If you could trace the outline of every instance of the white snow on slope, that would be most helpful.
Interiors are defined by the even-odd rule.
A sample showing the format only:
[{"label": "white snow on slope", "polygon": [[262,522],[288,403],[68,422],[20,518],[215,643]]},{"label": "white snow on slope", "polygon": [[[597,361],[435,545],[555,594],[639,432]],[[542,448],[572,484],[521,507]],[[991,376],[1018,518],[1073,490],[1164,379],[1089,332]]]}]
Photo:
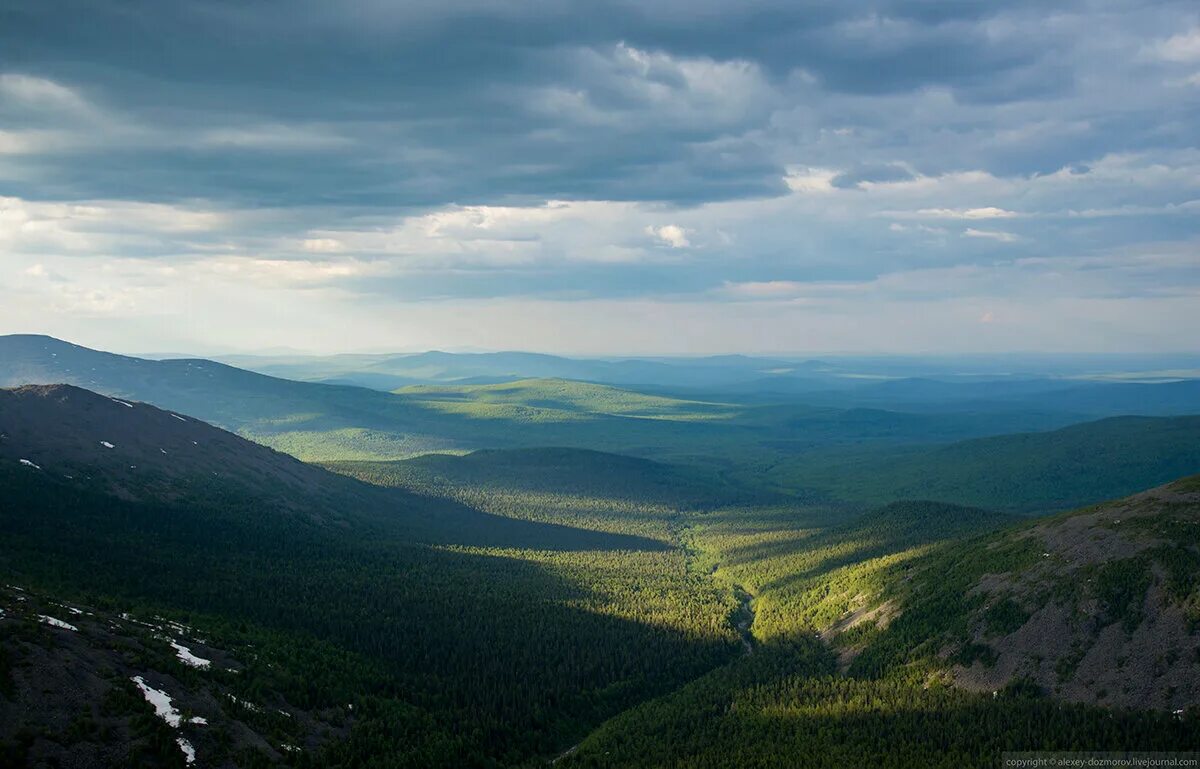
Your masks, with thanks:
[{"label": "white snow on slope", "polygon": [[133,408],[133,404],[124,401],[119,399],[113,398],[109,399],[121,405],[131,408]]},{"label": "white snow on slope", "polygon": [[107,441],[100,441],[100,443],[105,447],[111,449],[115,448],[113,444]]},{"label": "white snow on slope", "polygon": [[225,694],[233,703],[241,706],[251,712],[261,712],[261,708],[250,702],[239,698],[231,694]]},{"label": "white snow on slope", "polygon": [[201,669],[208,669],[211,665],[211,660],[198,657],[192,654],[190,649],[172,640],[170,643],[175,651],[178,658],[182,663],[190,667]]},{"label": "white snow on slope", "polygon": [[170,727],[178,728],[181,721],[181,713],[172,706],[172,699],[166,692],[155,689],[146,684],[142,676],[135,676],[130,679],[141,689],[145,699],[155,708],[156,714],[166,722]]},{"label": "white snow on slope", "polygon": [[185,757],[185,763],[189,765],[195,763],[196,755],[195,750],[189,741],[182,737],[178,737],[176,741]]},{"label": "white snow on slope", "polygon": [[176,414],[172,413],[169,415],[176,419],[183,422],[186,422],[187,420],[180,416]]},{"label": "white snow on slope", "polygon": [[19,460],[20,464],[40,470],[40,466],[31,461],[23,458]]},{"label": "white snow on slope", "polygon": [[78,632],[78,628],[71,624],[47,615],[39,615],[39,618],[42,623],[55,627],[76,632]]}]

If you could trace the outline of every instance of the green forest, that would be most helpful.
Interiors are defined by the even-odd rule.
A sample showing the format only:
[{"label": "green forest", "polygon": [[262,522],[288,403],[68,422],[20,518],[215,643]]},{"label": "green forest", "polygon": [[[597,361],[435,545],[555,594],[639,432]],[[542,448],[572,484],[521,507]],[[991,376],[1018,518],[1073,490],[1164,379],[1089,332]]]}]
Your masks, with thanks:
[{"label": "green forest", "polygon": [[[0,757],[11,766],[103,755],[131,766],[181,766],[180,738],[208,765],[326,767],[568,767],[995,766],[1001,752],[1020,750],[1196,750],[1196,685],[1200,678],[1200,503],[1194,478],[1146,491],[1190,464],[1191,418],[1110,419],[1058,430],[913,446],[890,435],[807,450],[784,462],[726,453],[727,443],[623,454],[576,446],[496,448],[388,460],[339,458],[309,464],[179,414],[68,386],[0,390],[0,502]],[[645,423],[704,424],[745,417],[656,395],[597,397],[595,388],[519,383],[506,387],[408,389],[518,432],[553,409],[635,423],[615,433],[635,446]],[[183,705],[180,725],[165,724],[141,686],[166,692]],[[942,467],[937,484],[890,491],[891,477],[918,478],[917,466]],[[818,456],[837,472],[797,480],[797,466]],[[89,681],[78,690],[38,686],[38,675]],[[221,663],[196,669],[179,650]]]}]

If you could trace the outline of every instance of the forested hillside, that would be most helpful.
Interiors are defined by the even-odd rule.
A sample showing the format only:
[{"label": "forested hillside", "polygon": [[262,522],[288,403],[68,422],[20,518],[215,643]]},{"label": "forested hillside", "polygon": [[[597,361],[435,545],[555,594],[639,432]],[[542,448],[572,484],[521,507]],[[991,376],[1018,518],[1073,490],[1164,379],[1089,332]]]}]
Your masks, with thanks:
[{"label": "forested hillside", "polygon": [[812,489],[843,499],[876,504],[898,499],[922,498],[1024,513],[1055,511],[1122,496],[1200,471],[1200,416],[1173,417],[1116,417],[1072,426],[1051,432],[1004,435],[970,440],[939,447],[834,451],[813,454],[774,466],[767,475],[781,486]]},{"label": "forested hillside", "polygon": [[1200,570],[1200,482],[1193,478],[1116,502],[1032,523],[931,503],[893,505],[826,531],[764,531],[747,542],[722,533],[720,523],[699,533],[710,542],[720,570],[759,590],[753,652],[671,693],[622,714],[591,734],[565,764],[588,767],[856,766],[991,767],[1003,751],[1194,751],[1200,744],[1200,667],[1196,607]]},{"label": "forested hillside", "polygon": [[909,563],[907,580],[888,580],[876,599],[892,605],[898,618],[885,628],[867,628],[855,642],[863,649],[851,669],[874,676],[901,665],[943,672],[958,687],[988,691],[1016,682],[1064,699],[1129,707],[1153,707],[1177,712],[1200,704],[1200,475],[1136,495],[1013,528],[957,546],[937,549]]},{"label": "forested hillside", "polygon": [[[389,767],[533,766],[558,757],[562,766],[726,766],[732,761],[784,767],[801,755],[812,765],[918,765],[936,725],[946,766],[990,766],[1000,750],[1088,748],[1194,749],[1200,670],[1193,631],[1197,574],[1196,481],[1188,481],[1107,506],[1035,522],[1005,512],[1004,480],[1025,473],[1024,499],[1050,506],[1068,494],[1090,495],[1188,461],[1193,418],[1106,420],[1053,433],[1004,436],[920,451],[891,444],[892,463],[940,455],[948,482],[976,483],[978,506],[906,499],[866,475],[857,493],[776,482],[775,475],[796,468],[716,461],[681,464],[572,447],[493,449],[396,461],[305,463],[174,410],[58,384],[0,391],[0,583],[25,588],[6,592],[0,630],[0,755],[19,765],[46,756],[166,767],[186,760],[182,737],[198,757],[237,765],[370,766],[386,755]],[[458,408],[532,409],[565,414],[559,426],[610,419],[640,425],[724,423],[724,413],[679,417],[687,403],[567,384],[526,382],[500,388],[435,391],[445,403],[466,392]],[[788,407],[795,424],[891,431],[903,416]],[[150,712],[135,677],[210,723],[173,726]],[[56,699],[37,687],[39,672],[55,665],[89,682],[84,695]],[[750,409],[734,418],[748,434],[769,429],[769,411]],[[204,672],[189,667],[171,641],[199,657],[229,663]],[[78,608],[77,623],[53,608]]]},{"label": "forested hillside", "polygon": [[[249,493],[197,497],[163,492],[161,485],[138,486],[136,471],[122,478],[120,487],[62,476],[53,458],[67,431],[80,430],[71,445],[99,444],[90,422],[69,418],[81,401],[96,409],[111,407],[153,423],[174,418],[143,405],[124,406],[102,397],[68,390],[56,417],[62,429],[4,431],[6,446],[0,468],[0,528],[6,533],[0,568],[10,583],[49,591],[62,599],[184,619],[201,635],[227,633],[260,649],[282,681],[272,684],[290,704],[316,710],[354,704],[359,715],[346,737],[312,758],[313,765],[352,765],[368,756],[390,754],[397,765],[424,766],[496,761],[513,763],[556,750],[582,728],[643,698],[647,692],[666,690],[728,659],[739,646],[726,620],[733,599],[689,568],[684,554],[653,539],[522,521],[480,513],[452,500],[414,496],[398,490],[366,487],[392,503],[363,513],[350,495],[336,523],[286,515],[274,498]],[[308,468],[336,488],[357,482]],[[40,391],[20,391],[19,396],[42,398]]]}]

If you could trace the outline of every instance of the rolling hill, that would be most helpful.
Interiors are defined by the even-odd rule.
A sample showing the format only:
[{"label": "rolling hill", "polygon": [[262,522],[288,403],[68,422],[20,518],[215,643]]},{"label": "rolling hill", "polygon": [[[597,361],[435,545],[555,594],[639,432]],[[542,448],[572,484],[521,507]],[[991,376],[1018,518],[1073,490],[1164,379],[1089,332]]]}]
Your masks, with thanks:
[{"label": "rolling hill", "polygon": [[1200,416],[1174,417],[1116,417],[1062,428],[1051,432],[1004,435],[974,439],[937,447],[856,451],[814,455],[775,467],[771,474],[780,485],[813,489],[847,500],[871,503],[918,498],[1024,513],[1060,510],[1126,495],[1200,470]]},{"label": "rolling hill", "polygon": [[801,370],[824,382],[829,380],[820,376],[819,365],[791,363],[779,360],[741,356],[675,359],[581,359],[526,352],[456,353],[430,351],[421,353],[399,354],[317,356],[224,356],[222,360],[233,365],[276,376],[313,381],[348,383],[388,390],[411,384],[457,384],[500,383],[525,379],[566,379],[622,386],[707,386],[737,383],[776,370]]},{"label": "rolling hill", "polygon": [[953,440],[1017,429],[1044,429],[1060,426],[1072,418],[1053,414],[904,414],[875,410],[819,408],[796,403],[749,405],[654,395],[603,385],[561,380],[535,380],[495,386],[445,385],[401,389],[398,393],[274,378],[206,360],[147,360],[95,351],[43,336],[0,336],[0,385],[69,383],[126,400],[138,400],[190,415],[307,460],[376,460],[401,459],[429,452],[463,452],[483,448],[564,446],[707,464],[762,464],[796,452],[835,445],[867,443],[893,444]]},{"label": "rolling hill", "polygon": [[482,450],[463,456],[434,454],[396,462],[339,462],[326,465],[331,469],[374,484],[402,488],[417,493],[453,498],[478,509],[504,516],[620,533],[634,533],[674,544],[678,527],[689,513],[725,506],[779,505],[794,501],[789,498],[725,480],[719,473],[704,469],[666,464],[641,458],[573,448],[534,448],[530,449]]},{"label": "rolling hill", "polygon": [[310,465],[197,420],[142,403],[111,398],[66,384],[0,390],[0,476],[8,485],[10,507],[14,498],[61,518],[57,505],[75,504],[85,510],[126,503],[188,510],[191,527],[243,517],[254,526],[287,526],[286,517],[298,514],[306,524],[353,526],[412,541],[488,545],[588,548],[597,546],[658,547],[656,543],[616,538],[570,527],[540,526],[484,513],[464,505],[364,483]]},{"label": "rolling hill", "polygon": [[1195,476],[1122,499],[1025,524],[923,555],[907,565],[907,578],[889,583],[880,596],[894,617],[885,628],[870,628],[853,641],[862,649],[850,670],[872,676],[899,665],[922,665],[958,687],[988,692],[1017,684],[1063,699],[1119,707],[1147,707],[1179,712],[1200,706],[1200,593],[1200,476]]}]

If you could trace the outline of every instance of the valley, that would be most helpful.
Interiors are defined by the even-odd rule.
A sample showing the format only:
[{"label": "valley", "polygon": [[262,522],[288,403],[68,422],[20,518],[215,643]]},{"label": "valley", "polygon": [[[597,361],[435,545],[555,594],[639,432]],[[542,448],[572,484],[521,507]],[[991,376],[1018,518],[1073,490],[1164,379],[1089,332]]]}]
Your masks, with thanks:
[{"label": "valley", "polygon": [[[275,379],[214,364],[145,361],[21,339],[0,370],[11,389],[0,390],[0,584],[0,756],[15,766],[49,759],[151,766],[644,767],[804,766],[991,766],[1002,750],[1195,750],[1200,716],[1200,537],[1195,416],[1103,417],[1030,410],[1037,432],[999,433],[1012,411],[882,411],[809,405],[795,398],[769,406],[714,394],[684,398],[597,383],[518,379],[490,385],[409,384],[396,393]],[[421,452],[329,450],[366,429],[420,438]],[[134,677],[204,723],[174,725],[147,700]],[[89,684],[67,697],[36,682],[53,667]],[[939,762],[930,763],[926,740],[937,732]]]}]

